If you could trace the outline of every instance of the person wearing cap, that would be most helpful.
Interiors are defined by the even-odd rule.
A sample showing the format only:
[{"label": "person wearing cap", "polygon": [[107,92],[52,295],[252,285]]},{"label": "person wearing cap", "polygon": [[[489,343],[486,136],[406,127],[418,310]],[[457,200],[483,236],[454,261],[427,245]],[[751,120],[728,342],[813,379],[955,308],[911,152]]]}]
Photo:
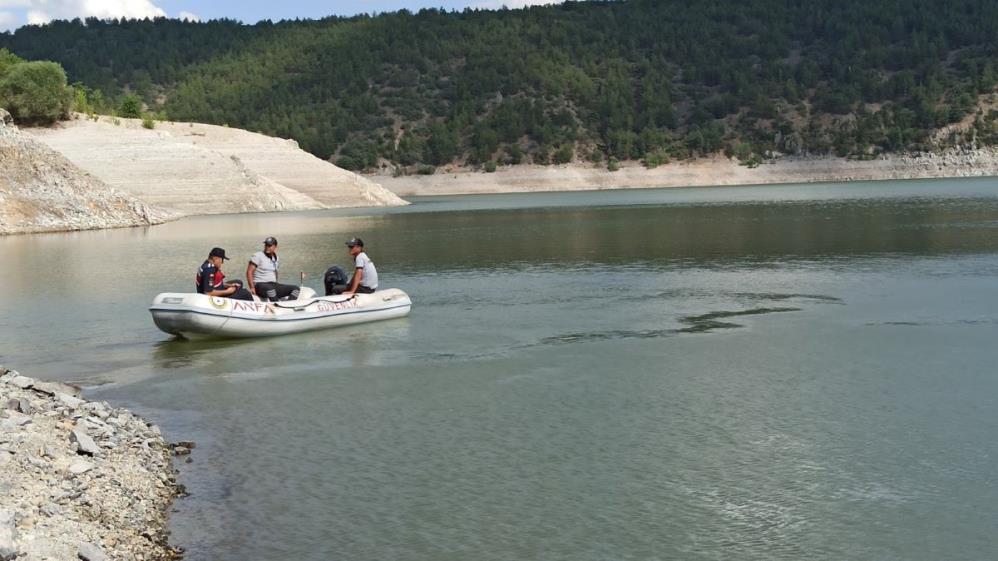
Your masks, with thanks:
[{"label": "person wearing cap", "polygon": [[228,260],[223,248],[216,247],[211,249],[208,257],[199,269],[196,275],[196,292],[212,296],[226,297],[234,299],[253,301],[253,295],[243,287],[242,282],[237,280],[225,282],[222,267],[224,260]]},{"label": "person wearing cap", "polygon": [[378,286],[378,274],[373,262],[364,251],[364,242],[359,238],[354,237],[346,243],[350,254],[354,259],[355,263],[355,271],[348,285],[348,289],[342,293],[346,295],[351,295],[355,293],[374,293]]},{"label": "person wearing cap", "polygon": [[246,275],[250,291],[260,297],[271,301],[286,300],[297,300],[301,289],[295,285],[280,284],[278,280],[279,258],[277,252],[278,243],[275,237],[269,237],[264,240],[264,249],[253,255],[247,267]]}]

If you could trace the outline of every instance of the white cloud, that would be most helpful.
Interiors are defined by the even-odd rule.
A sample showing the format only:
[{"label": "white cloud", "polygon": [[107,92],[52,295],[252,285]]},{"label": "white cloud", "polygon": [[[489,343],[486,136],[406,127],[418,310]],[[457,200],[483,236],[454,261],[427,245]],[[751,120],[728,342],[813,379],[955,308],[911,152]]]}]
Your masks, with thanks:
[{"label": "white cloud", "polygon": [[563,0],[487,0],[476,5],[475,7],[486,9],[500,9],[504,7],[511,9],[517,9],[537,5],[560,4]]},{"label": "white cloud", "polygon": [[0,31],[11,30],[16,27],[15,23],[19,19],[17,15],[10,12],[0,11]]},{"label": "white cloud", "polygon": [[178,18],[181,20],[189,21],[193,22],[197,22],[201,21],[200,16],[190,12],[184,11],[180,11]]},{"label": "white cloud", "polygon": [[0,8],[25,7],[31,6],[31,0],[0,0]]},{"label": "white cloud", "polygon": [[148,0],[0,0],[0,2],[19,2],[19,6],[28,7],[27,18],[29,24],[36,24],[45,23],[53,19],[65,19],[93,17],[103,18],[121,18],[138,19],[158,17],[165,17],[166,13],[160,8]]}]

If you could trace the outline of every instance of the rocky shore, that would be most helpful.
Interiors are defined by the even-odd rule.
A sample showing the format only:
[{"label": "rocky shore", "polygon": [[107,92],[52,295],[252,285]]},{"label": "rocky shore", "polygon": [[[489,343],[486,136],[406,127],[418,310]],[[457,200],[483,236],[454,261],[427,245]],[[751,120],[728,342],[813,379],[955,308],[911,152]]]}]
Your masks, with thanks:
[{"label": "rocky shore", "polygon": [[648,169],[637,162],[626,162],[616,171],[608,171],[606,167],[582,162],[550,166],[522,165],[501,167],[492,174],[460,167],[441,167],[432,175],[393,176],[389,175],[371,175],[372,179],[401,196],[443,195],[642,188],[727,186],[747,185],[915,179],[986,176],[998,176],[998,148],[987,147],[978,149],[958,148],[939,153],[889,154],[870,160],[856,160],[826,156],[787,156],[767,161],[756,167],[749,167],[722,155],[690,161],[676,162]]},{"label": "rocky shore", "polygon": [[167,511],[180,490],[171,461],[172,448],[165,443],[158,428],[126,410],[79,398],[76,388],[63,384],[37,381],[0,366],[0,561],[44,561],[165,560],[179,557],[167,542]]}]

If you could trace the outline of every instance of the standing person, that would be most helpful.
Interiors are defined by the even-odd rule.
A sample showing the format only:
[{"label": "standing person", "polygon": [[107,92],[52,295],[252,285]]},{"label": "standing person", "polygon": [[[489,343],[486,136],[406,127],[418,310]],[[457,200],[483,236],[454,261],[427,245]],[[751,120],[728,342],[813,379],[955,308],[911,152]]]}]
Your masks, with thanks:
[{"label": "standing person", "polygon": [[264,240],[264,249],[253,255],[248,265],[246,273],[249,289],[260,297],[271,301],[286,300],[297,300],[301,289],[297,286],[278,283],[279,258],[277,253],[278,243],[275,237],[269,237]]},{"label": "standing person", "polygon": [[378,274],[373,262],[364,251],[364,242],[359,238],[354,237],[346,243],[350,254],[354,259],[355,265],[355,271],[348,285],[348,289],[342,293],[346,295],[351,295],[355,293],[374,293],[378,286]]},{"label": "standing person", "polygon": [[225,282],[222,267],[224,260],[229,260],[223,248],[216,247],[211,249],[208,257],[200,267],[196,275],[196,292],[212,296],[226,297],[234,299],[253,301],[253,295],[243,287],[242,282],[238,280]]}]

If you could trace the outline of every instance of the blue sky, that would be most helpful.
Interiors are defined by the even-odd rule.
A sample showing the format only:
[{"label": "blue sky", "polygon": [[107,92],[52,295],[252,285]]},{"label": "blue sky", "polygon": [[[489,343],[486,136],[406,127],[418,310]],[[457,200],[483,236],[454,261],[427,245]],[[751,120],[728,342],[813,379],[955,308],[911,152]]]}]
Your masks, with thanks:
[{"label": "blue sky", "polygon": [[231,18],[251,23],[264,19],[318,18],[330,15],[349,15],[395,11],[405,8],[414,11],[427,7],[450,9],[461,9],[468,7],[495,9],[505,5],[512,8],[528,5],[554,3],[554,0],[446,0],[424,1],[380,0],[307,0],[276,2],[271,0],[21,0],[0,0],[0,30],[11,30],[29,23],[43,23],[52,19],[69,19],[95,16],[103,18],[120,17],[136,18],[162,16],[195,19]]}]

